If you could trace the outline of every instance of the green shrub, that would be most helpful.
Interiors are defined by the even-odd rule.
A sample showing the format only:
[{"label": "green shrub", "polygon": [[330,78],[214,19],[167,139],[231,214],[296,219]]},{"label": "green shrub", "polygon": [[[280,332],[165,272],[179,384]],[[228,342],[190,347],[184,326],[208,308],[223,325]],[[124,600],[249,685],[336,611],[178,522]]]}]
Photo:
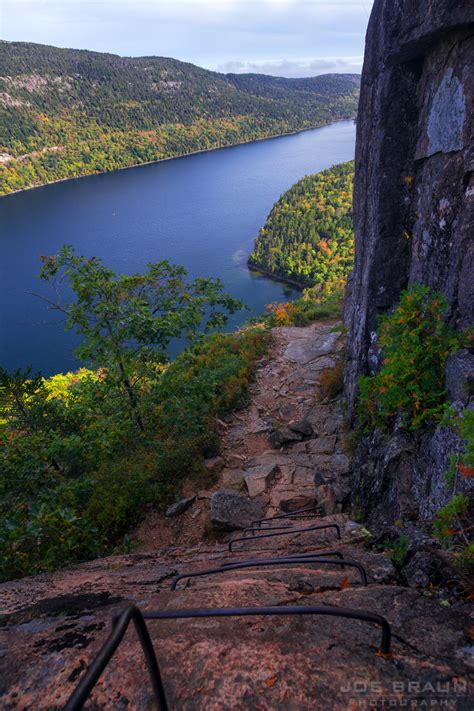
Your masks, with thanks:
[{"label": "green shrub", "polygon": [[345,278],[329,281],[322,284],[304,290],[301,297],[291,302],[276,304],[268,304],[267,309],[268,313],[256,322],[262,322],[270,327],[281,326],[305,326],[315,321],[337,318],[341,318],[345,284]]},{"label": "green shrub", "polygon": [[458,333],[448,326],[443,319],[447,306],[444,296],[422,285],[413,285],[401,295],[400,304],[392,314],[381,319],[379,329],[379,343],[382,350],[382,366],[378,373],[370,377],[362,377],[359,382],[360,392],[357,410],[360,422],[365,429],[376,427],[387,431],[397,417],[400,425],[408,429],[416,429],[424,425],[432,425],[440,420],[446,410],[444,382],[444,370],[447,357],[466,342],[466,336]]},{"label": "green shrub", "polygon": [[390,557],[393,563],[397,568],[401,568],[405,562],[407,558],[409,547],[409,539],[407,534],[402,533],[398,539],[388,544],[388,547],[391,552]]},{"label": "green shrub", "polygon": [[202,464],[203,459],[219,451],[216,417],[244,404],[248,386],[254,375],[260,359],[269,346],[271,336],[266,329],[250,328],[239,333],[208,336],[184,352],[168,366],[149,365],[146,378],[141,379],[141,399],[148,432],[140,433],[103,373],[79,372],[32,383],[20,373],[14,382],[15,392],[25,393],[23,423],[12,410],[9,396],[3,392],[4,418],[0,428],[0,581],[54,569],[113,551],[122,538],[144,517],[148,504],[162,510],[177,497],[183,478],[195,478],[197,488],[207,483],[209,477]]},{"label": "green shrub", "polygon": [[449,544],[454,540],[456,536],[462,532],[462,521],[466,515],[469,507],[469,499],[467,495],[463,493],[457,493],[448,503],[448,504],[438,511],[433,527],[435,534],[440,541],[445,544]]}]

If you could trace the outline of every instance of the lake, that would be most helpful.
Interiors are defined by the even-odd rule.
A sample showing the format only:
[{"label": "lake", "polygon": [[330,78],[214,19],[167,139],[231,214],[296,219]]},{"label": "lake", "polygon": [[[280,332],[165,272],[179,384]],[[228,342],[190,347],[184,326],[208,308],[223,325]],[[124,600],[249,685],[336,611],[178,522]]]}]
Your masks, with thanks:
[{"label": "lake", "polygon": [[167,259],[188,269],[190,277],[200,276],[219,277],[224,283],[226,291],[245,302],[250,310],[233,316],[228,328],[236,327],[251,316],[263,313],[266,304],[293,298],[296,292],[285,285],[249,271],[245,264],[256,237],[274,203],[282,193],[303,176],[354,158],[355,126],[354,121],[342,121],[318,129],[99,175],[54,184],[0,198],[1,279],[0,292],[0,365],[9,369],[30,366],[46,375],[77,368],[73,353],[75,338],[72,333],[64,333],[62,323],[33,292],[51,293],[37,278],[40,267],[40,255],[52,255],[65,243],[74,245],[80,255],[101,257],[111,268],[128,273],[142,270],[147,262]]}]

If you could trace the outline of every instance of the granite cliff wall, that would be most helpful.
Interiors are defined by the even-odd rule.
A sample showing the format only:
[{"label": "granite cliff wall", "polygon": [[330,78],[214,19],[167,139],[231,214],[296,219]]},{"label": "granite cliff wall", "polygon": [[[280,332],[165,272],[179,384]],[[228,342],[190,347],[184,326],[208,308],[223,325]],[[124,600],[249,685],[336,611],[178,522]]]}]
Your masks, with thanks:
[{"label": "granite cliff wall", "polygon": [[[355,267],[349,285],[345,316],[349,334],[345,389],[351,418],[357,394],[357,379],[363,373],[373,373],[379,365],[376,332],[377,317],[397,305],[402,288],[419,281],[445,293],[449,306],[448,318],[454,326],[461,327],[474,323],[474,3],[462,0],[375,0],[367,34],[357,131],[354,212],[356,247]],[[449,499],[443,476],[451,452],[460,445],[453,433],[440,427],[434,434],[409,436],[399,433],[388,439],[377,433],[361,442],[355,456],[355,483],[358,505],[380,522],[408,519],[428,518]],[[474,356],[466,351],[450,359],[447,377],[450,398],[466,407],[471,399],[466,383],[474,377]]]}]

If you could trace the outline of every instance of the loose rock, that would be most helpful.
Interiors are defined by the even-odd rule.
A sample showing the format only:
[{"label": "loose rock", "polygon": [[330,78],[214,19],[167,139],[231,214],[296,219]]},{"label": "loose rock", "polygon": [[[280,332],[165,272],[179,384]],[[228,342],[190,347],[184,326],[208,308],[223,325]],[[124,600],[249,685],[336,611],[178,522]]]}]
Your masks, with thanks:
[{"label": "loose rock", "polygon": [[229,531],[241,529],[250,526],[253,521],[264,516],[264,509],[262,503],[248,498],[248,497],[229,490],[221,490],[213,493],[211,499],[211,520],[213,525],[216,529]]},{"label": "loose rock", "polygon": [[279,448],[287,444],[297,441],[301,441],[303,437],[299,432],[295,432],[287,426],[286,426],[272,433],[269,438],[270,444],[275,448]]},{"label": "loose rock", "polygon": [[192,497],[185,498],[168,507],[165,513],[166,517],[175,517],[183,513],[192,505],[196,498],[196,496],[190,496]]},{"label": "loose rock", "polygon": [[308,420],[299,420],[297,421],[293,421],[288,424],[289,428],[294,432],[299,433],[305,436],[311,436],[313,432],[312,426]]},{"label": "loose rock", "polygon": [[245,473],[244,478],[248,491],[250,497],[253,498],[266,492],[268,487],[272,484],[279,470],[278,465],[267,465],[265,466],[257,466],[252,468]]}]

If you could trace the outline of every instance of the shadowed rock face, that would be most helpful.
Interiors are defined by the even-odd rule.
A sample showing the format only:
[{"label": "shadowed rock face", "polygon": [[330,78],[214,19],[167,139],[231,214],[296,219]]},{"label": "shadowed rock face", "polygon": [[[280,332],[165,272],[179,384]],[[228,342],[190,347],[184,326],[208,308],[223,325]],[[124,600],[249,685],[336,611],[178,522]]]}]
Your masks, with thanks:
[{"label": "shadowed rock face", "polygon": [[[358,118],[354,193],[355,265],[350,284],[345,317],[349,331],[345,391],[351,414],[356,400],[358,376],[378,370],[379,358],[376,336],[377,317],[397,305],[401,291],[411,283],[423,283],[446,294],[450,324],[462,328],[474,322],[474,151],[473,147],[474,87],[474,3],[461,0],[375,0],[368,29]],[[430,518],[449,498],[443,478],[450,456],[461,444],[448,429],[438,428],[434,436],[395,437],[391,442],[375,437],[364,439],[354,458],[356,502],[369,517],[371,524],[390,523],[399,518]],[[454,400],[460,399],[455,393],[467,390],[465,385],[456,383],[457,372],[461,370],[466,381],[474,367],[474,355],[467,354],[462,364],[451,362],[447,378],[448,389]]]},{"label": "shadowed rock face", "polygon": [[422,282],[444,292],[448,300],[450,321],[459,326],[472,323],[474,315],[474,189],[472,140],[474,108],[474,5],[464,0],[428,0],[424,2],[376,0],[368,27],[358,120],[354,196],[354,215],[356,254],[350,299],[346,316],[349,329],[348,366],[346,373],[346,391],[350,406],[354,404],[358,376],[377,367],[377,352],[374,338],[377,316],[398,303],[400,291],[412,282]]}]

